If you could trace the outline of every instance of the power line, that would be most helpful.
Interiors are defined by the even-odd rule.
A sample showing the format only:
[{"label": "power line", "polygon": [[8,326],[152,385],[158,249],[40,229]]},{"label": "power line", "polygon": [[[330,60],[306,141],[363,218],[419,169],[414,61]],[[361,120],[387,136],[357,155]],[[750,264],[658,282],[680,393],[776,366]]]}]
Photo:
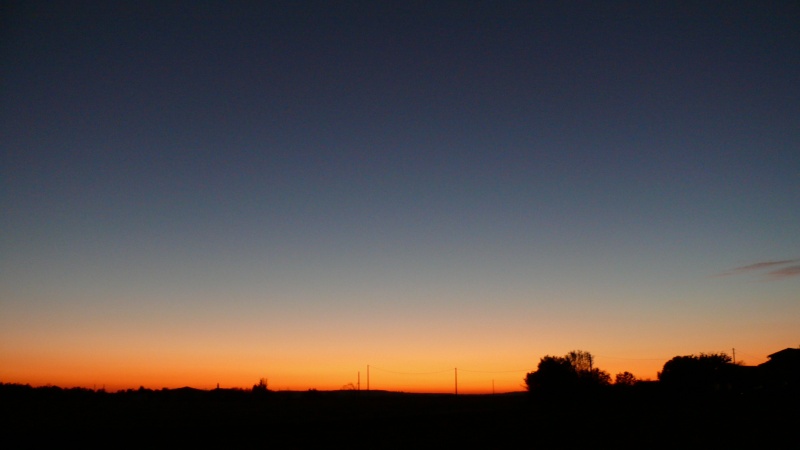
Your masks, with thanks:
[{"label": "power line", "polygon": [[[396,374],[407,375],[428,375],[439,374],[449,372],[454,369],[449,369],[437,371],[425,372],[410,372],[398,371],[390,370],[370,365],[370,368],[379,370],[384,372]],[[530,369],[520,369],[508,370],[496,371],[476,370],[472,370],[459,368],[459,370],[463,372],[474,373],[495,374],[512,373],[524,373],[530,372]]]},{"label": "power line", "polygon": [[518,373],[527,372],[525,373],[532,371],[529,369],[505,370],[506,371],[482,371],[476,370],[460,369],[462,372],[477,373],[493,374],[512,373]]},{"label": "power line", "polygon": [[408,372],[394,371],[377,367],[373,365],[369,365],[371,369],[376,369],[388,373],[404,375],[427,375],[438,374],[450,372],[454,369],[450,369],[430,372]]},{"label": "power line", "polygon": [[641,358],[621,357],[601,355],[592,355],[596,358],[614,359],[625,360],[651,361],[665,361],[670,359],[673,357],[655,358]]}]

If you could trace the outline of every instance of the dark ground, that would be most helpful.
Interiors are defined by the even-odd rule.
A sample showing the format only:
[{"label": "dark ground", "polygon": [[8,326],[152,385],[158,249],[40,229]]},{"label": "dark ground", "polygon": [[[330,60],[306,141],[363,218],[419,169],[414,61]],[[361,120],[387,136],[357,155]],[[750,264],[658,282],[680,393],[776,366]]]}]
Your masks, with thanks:
[{"label": "dark ground", "polygon": [[3,385],[0,395],[1,431],[5,442],[20,442],[8,448],[38,448],[44,445],[75,443],[85,448],[134,445],[152,448],[194,445],[234,448],[312,448],[330,446],[353,448],[423,448],[463,446],[473,448],[570,448],[589,446],[621,448],[661,448],[669,446],[718,448],[773,447],[796,448],[800,443],[800,395],[782,392],[686,394],[656,389],[611,389],[590,394],[535,396],[524,393],[493,395],[406,394],[375,391],[305,392],[268,392],[259,394],[238,390],[201,391],[190,389],[129,391],[111,394],[77,389],[41,388],[33,389],[17,385]]}]

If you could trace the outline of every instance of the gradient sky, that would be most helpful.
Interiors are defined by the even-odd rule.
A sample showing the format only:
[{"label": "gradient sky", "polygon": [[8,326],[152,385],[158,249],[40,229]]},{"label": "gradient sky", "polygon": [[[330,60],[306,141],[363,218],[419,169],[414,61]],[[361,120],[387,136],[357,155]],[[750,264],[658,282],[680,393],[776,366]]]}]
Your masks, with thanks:
[{"label": "gradient sky", "polygon": [[592,352],[600,369],[651,378],[673,356],[705,352],[733,352],[748,364],[761,364],[769,353],[800,344],[800,6],[796,1],[649,2],[4,2],[0,16],[0,147],[0,382],[97,387],[249,387],[265,376],[273,389],[334,389],[370,376],[371,389],[451,392],[458,367],[459,392],[517,391],[541,357],[580,349]]}]

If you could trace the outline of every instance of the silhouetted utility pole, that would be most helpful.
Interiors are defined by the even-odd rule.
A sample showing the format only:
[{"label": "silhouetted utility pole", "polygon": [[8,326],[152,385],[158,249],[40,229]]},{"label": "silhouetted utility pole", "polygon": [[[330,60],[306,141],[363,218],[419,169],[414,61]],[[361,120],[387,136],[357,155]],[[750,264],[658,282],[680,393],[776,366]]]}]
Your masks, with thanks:
[{"label": "silhouetted utility pole", "polygon": [[732,352],[733,354],[732,359],[733,357],[733,362],[734,366],[736,364],[735,353],[735,348],[732,348]]}]

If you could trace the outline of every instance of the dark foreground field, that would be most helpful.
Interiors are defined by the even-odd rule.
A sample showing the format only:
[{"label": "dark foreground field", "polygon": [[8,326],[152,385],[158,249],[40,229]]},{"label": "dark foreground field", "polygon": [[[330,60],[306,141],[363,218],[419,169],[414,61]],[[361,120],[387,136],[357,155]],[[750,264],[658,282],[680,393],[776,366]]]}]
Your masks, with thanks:
[{"label": "dark foreground field", "polygon": [[354,448],[423,448],[460,446],[474,448],[574,448],[588,446],[627,448],[662,448],[666,446],[732,448],[778,446],[797,449],[800,426],[799,395],[783,393],[719,394],[690,395],[653,389],[608,390],[591,394],[555,394],[545,397],[521,393],[497,395],[460,395],[408,394],[370,391],[252,393],[247,391],[178,389],[158,391],[140,390],[112,394],[89,391],[48,388],[35,389],[5,385],[0,398],[4,442],[20,442],[12,448],[40,447],[54,443],[77,443],[85,447],[115,447],[123,445],[143,445],[149,448],[193,445],[240,448],[307,448],[327,446]]}]

